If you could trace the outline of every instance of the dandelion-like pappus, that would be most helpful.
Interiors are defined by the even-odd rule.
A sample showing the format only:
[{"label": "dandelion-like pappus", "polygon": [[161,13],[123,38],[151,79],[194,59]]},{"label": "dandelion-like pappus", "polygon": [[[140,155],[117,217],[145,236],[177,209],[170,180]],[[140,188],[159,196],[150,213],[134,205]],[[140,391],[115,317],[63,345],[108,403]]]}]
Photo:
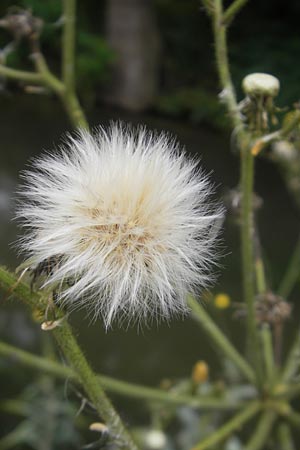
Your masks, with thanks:
[{"label": "dandelion-like pappus", "polygon": [[116,317],[130,321],[146,321],[151,318],[168,319],[172,313],[186,313],[186,294],[206,285],[211,279],[211,266],[217,257],[216,242],[223,215],[223,209],[211,201],[211,184],[200,168],[197,161],[189,158],[176,142],[165,133],[155,134],[141,127],[136,129],[120,124],[113,124],[107,130],[100,128],[93,135],[86,131],[79,131],[75,137],[69,136],[59,150],[42,156],[35,161],[32,169],[23,174],[25,182],[21,190],[23,198],[18,214],[27,232],[21,240],[21,246],[37,267],[47,261],[59,261],[47,275],[44,285],[56,290],[57,298],[69,308],[87,307],[95,317],[102,316],[107,328]]}]

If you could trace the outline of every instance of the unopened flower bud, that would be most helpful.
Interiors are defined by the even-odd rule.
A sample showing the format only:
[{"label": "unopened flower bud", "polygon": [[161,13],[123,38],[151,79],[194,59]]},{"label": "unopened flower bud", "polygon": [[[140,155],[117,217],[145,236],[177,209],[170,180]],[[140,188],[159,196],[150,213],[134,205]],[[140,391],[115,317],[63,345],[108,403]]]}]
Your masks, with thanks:
[{"label": "unopened flower bud", "polygon": [[207,381],[209,374],[209,368],[206,362],[204,361],[198,361],[194,366],[192,372],[192,379],[193,383],[197,385],[199,384]]},{"label": "unopened flower bud", "polygon": [[148,450],[161,450],[165,448],[167,443],[167,439],[165,433],[163,433],[163,431],[155,429],[148,431],[145,437],[145,445],[147,449]]},{"label": "unopened flower bud", "polygon": [[227,309],[230,305],[231,301],[229,295],[225,293],[220,293],[216,295],[214,299],[214,304],[216,308],[221,309]]},{"label": "unopened flower bud", "polygon": [[261,73],[254,73],[247,76],[243,79],[242,86],[245,94],[251,97],[259,96],[270,97],[275,97],[278,95],[280,88],[280,84],[279,80],[275,77],[269,74]]}]

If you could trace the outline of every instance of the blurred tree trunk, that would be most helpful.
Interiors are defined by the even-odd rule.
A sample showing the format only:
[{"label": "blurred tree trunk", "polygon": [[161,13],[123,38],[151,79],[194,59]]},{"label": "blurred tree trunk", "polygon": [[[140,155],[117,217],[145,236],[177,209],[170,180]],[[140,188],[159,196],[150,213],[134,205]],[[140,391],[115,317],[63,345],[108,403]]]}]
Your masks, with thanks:
[{"label": "blurred tree trunk", "polygon": [[112,77],[110,86],[106,94],[106,100],[111,103],[131,110],[140,111],[150,106],[157,92],[158,80],[160,45],[160,41],[155,19],[152,0],[108,0],[107,5],[107,37],[110,45],[116,54],[116,59],[112,69]]}]

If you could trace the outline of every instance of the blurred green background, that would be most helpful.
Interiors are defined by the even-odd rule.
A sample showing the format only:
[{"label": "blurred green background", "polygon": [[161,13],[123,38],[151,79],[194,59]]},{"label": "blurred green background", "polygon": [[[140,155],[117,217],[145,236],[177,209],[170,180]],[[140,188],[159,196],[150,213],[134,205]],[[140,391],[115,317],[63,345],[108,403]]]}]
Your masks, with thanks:
[{"label": "blurred green background", "polygon": [[[111,119],[121,119],[135,124],[143,123],[153,129],[166,130],[175,135],[191,154],[197,154],[216,186],[216,196],[221,197],[238,183],[238,161],[228,127],[228,120],[218,97],[219,89],[214,63],[214,52],[209,22],[198,0],[79,0],[76,69],[78,93],[91,125],[107,124]],[[134,382],[156,385],[164,378],[176,380],[189,376],[193,364],[200,359],[209,360],[216,380],[221,377],[221,361],[212,355],[214,348],[192,321],[188,319],[143,329],[113,330],[105,334],[101,323],[89,324],[83,313],[76,313],[72,318],[77,333],[94,368],[100,372]],[[1,155],[0,178],[0,263],[13,268],[22,260],[13,246],[17,233],[17,226],[12,220],[17,199],[15,194],[19,174],[30,158],[59,144],[60,136],[71,127],[59,101],[51,96],[24,93],[22,85],[0,78],[0,143]],[[265,0],[249,2],[232,26],[229,39],[231,67],[238,94],[241,99],[240,83],[246,74],[256,71],[270,72],[280,79],[282,88],[278,101],[279,106],[290,106],[299,100],[300,88],[300,31],[299,27],[300,5],[298,1]],[[260,159],[257,165],[256,190],[265,203],[259,214],[260,231],[267,263],[268,276],[275,288],[285,268],[299,230],[299,212],[288,194],[278,171],[270,162]],[[8,8],[17,5],[31,9],[34,15],[43,18],[42,48],[53,71],[59,73],[60,68],[61,4],[59,0],[31,0],[17,1],[1,0],[0,17],[4,16]],[[41,335],[28,314],[15,302],[7,301],[0,313],[0,333],[3,340],[32,351],[41,350]],[[240,301],[239,229],[229,216],[224,227],[224,253],[215,292],[227,292],[235,303]],[[33,372],[8,361],[0,359],[1,398],[18,396],[34,377]],[[135,424],[146,424],[150,417],[143,403],[117,398],[115,400],[126,420]],[[31,70],[26,44],[21,42],[17,49],[8,55],[6,63],[12,67]],[[228,331],[243,349],[243,323],[237,320],[234,328]],[[0,437],[13,428],[16,420],[5,414],[0,425]],[[210,305],[211,312],[224,327],[233,310],[221,312]],[[11,39],[6,31],[0,29],[0,48],[4,48]],[[296,301],[300,294],[299,287],[293,294]],[[294,312],[300,312],[296,303]],[[290,321],[295,323],[297,314]]]}]

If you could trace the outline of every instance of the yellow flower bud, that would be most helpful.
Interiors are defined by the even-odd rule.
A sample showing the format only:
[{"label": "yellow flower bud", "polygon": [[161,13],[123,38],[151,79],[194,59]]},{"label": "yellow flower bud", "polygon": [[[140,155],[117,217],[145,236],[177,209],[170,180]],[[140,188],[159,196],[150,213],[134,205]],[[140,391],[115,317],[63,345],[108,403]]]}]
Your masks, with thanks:
[{"label": "yellow flower bud", "polygon": [[219,309],[226,309],[230,306],[231,300],[230,301],[230,296],[224,293],[220,293],[215,296],[214,303],[215,307]]},{"label": "yellow flower bud", "polygon": [[192,379],[193,383],[197,385],[207,381],[209,374],[209,367],[205,361],[198,361],[194,366],[192,372]]}]

